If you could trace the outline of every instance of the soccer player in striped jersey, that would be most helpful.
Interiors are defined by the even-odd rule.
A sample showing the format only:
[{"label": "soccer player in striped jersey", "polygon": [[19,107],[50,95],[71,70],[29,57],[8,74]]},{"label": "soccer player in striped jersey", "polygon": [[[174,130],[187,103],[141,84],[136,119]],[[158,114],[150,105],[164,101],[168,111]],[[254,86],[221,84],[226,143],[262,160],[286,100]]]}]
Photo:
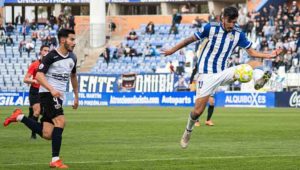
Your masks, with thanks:
[{"label": "soccer player in striped jersey", "polygon": [[[161,52],[166,55],[170,55],[182,48],[198,40],[202,40],[204,46],[198,57],[198,71],[199,75],[197,80],[196,99],[195,105],[189,116],[185,130],[180,143],[182,148],[187,148],[195,122],[204,111],[210,95],[220,86],[229,84],[235,81],[234,72],[236,67],[226,68],[227,60],[236,47],[238,46],[245,49],[250,56],[257,58],[273,58],[277,55],[278,51],[274,51],[271,53],[265,53],[259,52],[251,48],[252,43],[247,38],[244,32],[236,25],[238,17],[238,10],[234,7],[226,7],[220,23],[213,22],[206,24],[203,30],[195,33],[191,36],[185,39],[170,49],[164,50]],[[254,70],[254,74],[262,73],[260,78],[254,75],[255,87],[257,89],[263,86],[269,78],[269,72],[263,75],[263,71]],[[254,69],[262,64],[254,60],[253,62],[247,63]]]}]

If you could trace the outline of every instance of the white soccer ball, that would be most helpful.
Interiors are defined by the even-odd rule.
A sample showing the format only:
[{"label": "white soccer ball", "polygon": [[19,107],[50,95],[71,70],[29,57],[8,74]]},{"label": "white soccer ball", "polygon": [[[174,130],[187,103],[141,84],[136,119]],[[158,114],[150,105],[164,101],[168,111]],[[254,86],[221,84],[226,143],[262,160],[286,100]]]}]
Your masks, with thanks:
[{"label": "white soccer ball", "polygon": [[247,64],[241,64],[236,67],[234,78],[240,82],[242,83],[246,83],[250,81],[251,81],[253,74],[253,70],[251,66]]}]

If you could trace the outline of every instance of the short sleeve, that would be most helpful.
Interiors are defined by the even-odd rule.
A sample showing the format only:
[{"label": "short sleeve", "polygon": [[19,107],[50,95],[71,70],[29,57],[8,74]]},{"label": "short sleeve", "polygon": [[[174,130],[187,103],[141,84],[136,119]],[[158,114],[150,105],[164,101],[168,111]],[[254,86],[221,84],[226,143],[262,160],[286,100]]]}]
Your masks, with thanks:
[{"label": "short sleeve", "polygon": [[197,39],[198,40],[200,40],[208,37],[209,35],[210,27],[211,27],[210,23],[209,23],[205,25],[202,31],[195,32],[194,35]]},{"label": "short sleeve", "polygon": [[75,63],[73,68],[71,72],[74,74],[77,72],[77,68],[76,70],[77,64],[77,60],[75,60]]},{"label": "short sleeve", "polygon": [[248,39],[245,34],[246,33],[241,32],[240,35],[237,46],[248,49],[250,48],[252,44]]},{"label": "short sleeve", "polygon": [[51,54],[52,53],[49,53],[45,56],[44,56],[41,62],[41,63],[38,68],[38,72],[44,72],[42,73],[46,74],[51,64],[54,63],[54,60]]},{"label": "short sleeve", "polygon": [[[73,52],[71,58],[73,59],[74,63],[73,69],[72,69],[71,73],[75,74],[77,71],[76,66],[77,68],[77,58],[75,54]],[[108,53],[109,53],[109,52],[108,51]]]},{"label": "short sleeve", "polygon": [[32,75],[33,75],[35,68],[34,70],[35,63],[32,63],[29,67],[27,73],[31,74]]}]

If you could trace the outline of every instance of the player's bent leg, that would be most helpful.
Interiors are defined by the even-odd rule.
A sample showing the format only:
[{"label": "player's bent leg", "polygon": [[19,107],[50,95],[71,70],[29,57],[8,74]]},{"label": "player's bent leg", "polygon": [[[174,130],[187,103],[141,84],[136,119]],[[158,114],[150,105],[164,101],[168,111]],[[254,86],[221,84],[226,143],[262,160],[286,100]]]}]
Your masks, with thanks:
[{"label": "player's bent leg", "polygon": [[20,122],[24,123],[27,127],[33,131],[41,136],[42,136],[42,126],[41,124],[36,122],[31,119],[30,119],[23,114],[21,109],[15,109],[15,110],[11,115],[10,117],[6,118],[4,122],[4,126],[8,126],[10,123],[19,121]]},{"label": "player's bent leg", "polygon": [[186,128],[183,134],[180,142],[181,146],[183,149],[187,148],[189,141],[190,140],[192,131],[196,121],[203,112],[205,108],[206,104],[208,100],[209,96],[204,96],[206,97],[201,97],[197,99],[196,98],[195,106],[193,110],[190,114],[187,124]]}]

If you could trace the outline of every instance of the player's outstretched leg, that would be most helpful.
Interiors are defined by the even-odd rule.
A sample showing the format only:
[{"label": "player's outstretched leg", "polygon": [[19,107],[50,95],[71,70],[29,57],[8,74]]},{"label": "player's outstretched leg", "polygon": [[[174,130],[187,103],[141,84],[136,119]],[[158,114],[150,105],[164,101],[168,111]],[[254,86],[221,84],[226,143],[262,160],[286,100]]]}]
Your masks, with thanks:
[{"label": "player's outstretched leg", "polygon": [[41,136],[42,138],[42,125],[33,120],[28,118],[23,114],[21,109],[17,108],[18,109],[15,109],[13,113],[7,118],[5,120],[3,124],[6,127],[10,124],[14,122],[21,122],[23,123],[30,129]]},{"label": "player's outstretched leg", "polygon": [[[256,80],[254,77],[257,77],[254,75],[255,76],[252,78],[254,78],[254,82],[255,82],[254,88],[257,90],[261,89],[269,80],[271,78],[272,72],[270,71],[265,71],[264,73],[253,73],[257,75],[261,75],[262,76],[258,76],[261,78],[256,78]],[[260,69],[255,69],[255,71],[253,72],[256,72]]]},{"label": "player's outstretched leg", "polygon": [[253,72],[254,88],[257,90],[261,89],[269,80],[270,79],[272,74],[271,67],[264,67],[262,62],[253,60],[246,63],[248,64],[253,68]]}]

